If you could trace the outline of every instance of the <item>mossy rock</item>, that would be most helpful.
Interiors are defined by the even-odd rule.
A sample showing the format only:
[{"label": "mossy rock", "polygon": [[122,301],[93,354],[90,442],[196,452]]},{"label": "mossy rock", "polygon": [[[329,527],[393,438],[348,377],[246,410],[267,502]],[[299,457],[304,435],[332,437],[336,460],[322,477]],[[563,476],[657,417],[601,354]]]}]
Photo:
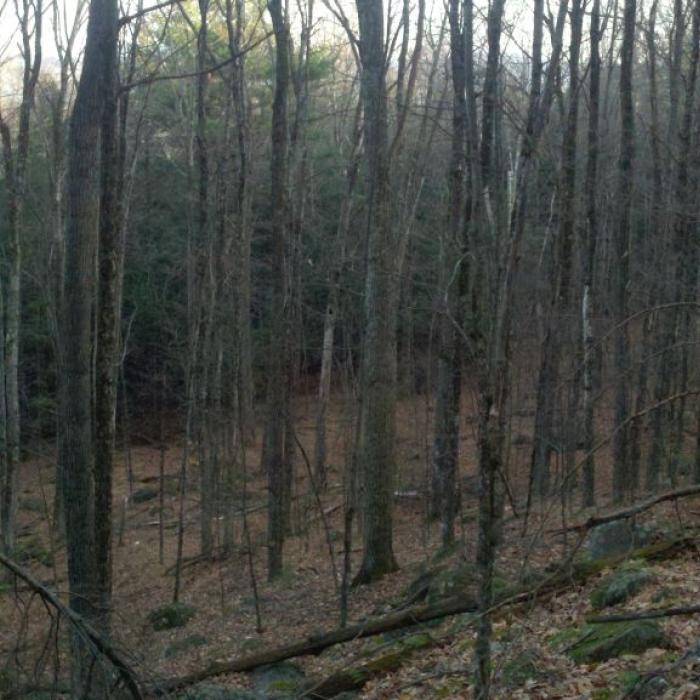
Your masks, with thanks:
[{"label": "mossy rock", "polygon": [[670,648],[670,641],[660,628],[657,623],[650,621],[632,621],[586,625],[581,631],[576,641],[565,651],[576,663],[587,663],[600,662],[626,654],[639,654],[650,648]]},{"label": "mossy rock", "polygon": [[132,503],[139,504],[147,502],[153,500],[159,496],[159,489],[145,487],[136,490],[132,493],[131,498]]},{"label": "mossy rock", "polygon": [[626,601],[644,589],[653,579],[652,573],[645,569],[636,570],[623,568],[604,578],[591,594],[591,602],[595,610],[620,604]]},{"label": "mossy rock", "polygon": [[424,600],[430,604],[451,597],[464,594],[473,589],[476,584],[476,573],[473,565],[465,564],[456,567],[449,567],[445,564],[440,564],[420,573],[405,589],[402,598],[404,604],[411,604]]},{"label": "mossy rock", "polygon": [[618,520],[593,527],[587,534],[584,546],[590,558],[597,559],[618,556],[627,554],[635,548],[646,546],[652,543],[660,533],[653,524],[637,524],[628,520]]},{"label": "mossy rock", "polygon": [[208,641],[206,637],[198,634],[194,634],[179,640],[175,641],[166,647],[164,654],[167,659],[189,650],[205,645]]},{"label": "mossy rock", "polygon": [[148,618],[154,630],[159,631],[183,627],[192,619],[196,611],[194,607],[183,603],[172,603],[160,607],[150,612]]},{"label": "mossy rock", "polygon": [[254,691],[259,698],[279,699],[297,697],[302,691],[305,679],[305,674],[297,664],[285,661],[280,663],[261,667],[252,672]]},{"label": "mossy rock", "polygon": [[616,568],[622,563],[632,561],[647,562],[662,561],[670,559],[687,551],[690,541],[686,538],[676,538],[653,543],[636,548],[628,554],[595,559],[588,557],[579,558],[574,561],[571,566],[565,570],[561,568],[561,562],[551,562],[545,569],[545,574],[557,573],[562,580],[572,581],[583,583],[593,576],[607,569]]},{"label": "mossy rock", "polygon": [[510,687],[521,687],[528,679],[537,679],[541,674],[538,665],[541,661],[541,659],[536,651],[532,650],[525,650],[504,665],[502,673],[503,682]]}]

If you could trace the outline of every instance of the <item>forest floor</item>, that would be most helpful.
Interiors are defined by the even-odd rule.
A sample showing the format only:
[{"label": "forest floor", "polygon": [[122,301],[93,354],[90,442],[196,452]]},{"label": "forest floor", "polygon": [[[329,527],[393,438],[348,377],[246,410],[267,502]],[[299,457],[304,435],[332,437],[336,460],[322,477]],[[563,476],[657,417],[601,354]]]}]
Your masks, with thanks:
[{"label": "forest floor", "polygon": [[[339,622],[339,598],[321,518],[300,462],[293,518],[297,531],[286,543],[284,576],[270,584],[265,577],[265,479],[258,471],[260,443],[249,448],[248,516],[262,627],[258,633],[247,546],[243,544],[241,521],[237,521],[236,538],[241,544],[228,559],[198,561],[198,491],[189,490],[186,513],[185,552],[181,600],[194,608],[196,614],[183,628],[154,632],[148,613],[172,600],[176,546],[177,477],[183,448],[173,439],[165,455],[166,490],[163,564],[159,560],[158,499],[151,496],[158,485],[160,451],[154,446],[133,444],[122,452],[115,477],[114,638],[136,663],[143,677],[154,681],[171,679],[203,668],[214,660],[222,661],[333,629]],[[700,641],[700,615],[665,618],[659,623],[672,642],[671,648],[656,649],[595,664],[577,665],[567,656],[567,630],[580,626],[591,612],[590,595],[606,571],[584,583],[527,606],[505,608],[494,617],[494,698],[609,698],[622,696],[640,674],[667,666]],[[390,611],[416,577],[432,564],[440,541],[436,526],[426,525],[422,492],[427,465],[429,408],[421,398],[402,401],[399,414],[399,473],[396,502],[395,551],[401,570],[374,584],[350,591],[349,622]],[[474,628],[463,615],[425,626],[433,641],[394,670],[376,675],[363,687],[360,698],[470,698]],[[518,503],[517,514],[508,504],[496,571],[506,581],[518,581],[526,560],[535,571],[562,557],[571,544],[553,531],[561,525],[562,511],[557,500],[537,508],[530,519],[528,536],[523,537],[522,506],[527,487],[525,466],[530,447],[527,431],[531,417],[523,414],[512,427],[511,487]],[[50,521],[55,462],[46,455],[33,457],[22,465],[19,533],[29,569],[58,592],[66,592],[64,549],[56,545]],[[49,618],[38,600],[20,588],[0,583],[0,673],[42,655]],[[652,583],[621,607],[627,610],[697,603],[700,586],[699,553],[690,548],[672,560],[648,564]],[[343,536],[342,475],[348,422],[342,404],[334,409],[330,434],[330,486],[322,497],[337,569],[342,567]],[[444,562],[457,567],[473,560],[476,539],[475,446],[474,427],[466,410],[462,455],[462,513],[458,552]],[[296,660],[309,678],[319,680],[340,669],[349,668],[381,649],[384,641],[371,638],[333,647],[320,655]],[[700,498],[690,498],[676,504],[663,504],[644,517],[668,528],[700,526]],[[700,697],[700,664],[688,663],[666,675],[667,687],[652,697],[681,698]],[[297,407],[297,432],[310,455],[313,447],[313,410],[303,401]],[[211,680],[219,686],[247,687],[249,676],[239,674]],[[134,476],[133,490],[148,500],[128,503],[127,452]],[[352,569],[356,571],[361,559],[361,539],[356,532],[352,552]],[[583,521],[591,512],[568,513],[573,522]],[[600,494],[607,493],[606,479],[599,479]]]}]

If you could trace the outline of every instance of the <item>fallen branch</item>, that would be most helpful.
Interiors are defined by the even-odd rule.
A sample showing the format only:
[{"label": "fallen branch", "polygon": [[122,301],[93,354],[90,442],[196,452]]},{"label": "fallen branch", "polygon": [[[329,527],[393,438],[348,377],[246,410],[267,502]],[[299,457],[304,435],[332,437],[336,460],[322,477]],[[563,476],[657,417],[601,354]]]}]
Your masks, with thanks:
[{"label": "fallen branch", "polygon": [[53,593],[21,566],[0,552],[0,563],[41,597],[44,601],[67,619],[79,633],[89,640],[99,654],[109,660],[123,681],[131,696],[136,700],[142,700],[144,696],[140,689],[136,674],[127,662],[123,660],[110,643],[101,636],[88,622],[66,605]]},{"label": "fallen branch", "polygon": [[654,496],[631,506],[617,510],[602,516],[592,516],[583,523],[576,524],[560,529],[555,532],[576,531],[585,531],[597,526],[622,519],[626,519],[640,514],[663,502],[700,494],[700,485],[692,485]]},{"label": "fallen branch", "polygon": [[684,606],[644,611],[637,613],[623,613],[607,616],[600,616],[587,619],[587,622],[594,624],[599,624],[611,622],[621,622],[643,620],[653,619],[676,616],[700,614],[700,605],[694,605],[692,606]]}]

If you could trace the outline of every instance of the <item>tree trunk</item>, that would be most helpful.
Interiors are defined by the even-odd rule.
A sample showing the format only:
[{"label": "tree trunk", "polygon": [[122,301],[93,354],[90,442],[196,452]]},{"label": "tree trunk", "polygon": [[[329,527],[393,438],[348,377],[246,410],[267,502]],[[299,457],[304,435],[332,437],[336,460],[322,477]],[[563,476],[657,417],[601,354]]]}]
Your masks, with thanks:
[{"label": "tree trunk", "polygon": [[[91,0],[83,65],[69,130],[66,208],[66,243],[62,345],[63,371],[61,377],[61,413],[64,438],[61,442],[61,456],[65,505],[69,591],[71,608],[91,622],[99,622],[100,616],[96,567],[95,532],[104,526],[95,524],[106,516],[103,512],[95,513],[93,473],[94,465],[92,378],[93,338],[92,314],[96,288],[96,259],[100,203],[99,177],[100,149],[100,134],[105,108],[104,72],[105,56],[114,49],[117,9],[115,0]],[[74,694],[82,695],[90,670],[84,641],[76,638],[74,642]]]},{"label": "tree trunk", "polygon": [[362,498],[363,536],[364,546],[362,563],[354,584],[367,583],[395,570],[397,566],[393,551],[392,497],[395,473],[396,354],[396,323],[394,299],[396,294],[394,274],[396,267],[391,242],[391,213],[388,162],[388,131],[384,49],[384,25],[383,2],[375,0],[356,0],[360,31],[361,91],[364,114],[364,132],[367,181],[367,252],[365,292],[365,315],[366,323],[362,362],[362,383],[363,405],[361,431]]},{"label": "tree trunk", "polygon": [[99,599],[99,629],[104,635],[109,635],[112,583],[112,478],[115,443],[115,421],[117,390],[117,370],[119,359],[119,307],[121,231],[120,203],[118,199],[117,112],[117,7],[110,4],[108,21],[111,31],[102,48],[102,106],[100,171],[101,177],[101,193],[99,227],[98,292],[96,313],[95,408],[95,444],[94,493],[96,577],[96,593]]},{"label": "tree trunk", "polygon": [[269,352],[268,385],[267,397],[268,413],[266,430],[269,442],[267,458],[269,510],[268,515],[268,578],[273,579],[282,574],[287,490],[285,486],[285,426],[289,409],[288,394],[289,330],[286,315],[289,311],[289,284],[287,266],[287,228],[288,224],[287,203],[288,139],[287,108],[290,75],[288,27],[282,0],[271,0],[268,7],[271,15],[276,47],[274,100],[273,104],[271,177],[272,189],[272,263],[271,336]]},{"label": "tree trunk", "polygon": [[[615,242],[615,251],[617,272],[615,283],[615,311],[618,322],[624,322],[628,314],[629,280],[629,242],[630,236],[633,176],[633,163],[635,144],[632,79],[636,14],[636,0],[625,0],[620,75],[620,103],[621,137],[618,165],[618,209]],[[626,322],[616,331],[613,363],[616,376],[614,423],[622,428],[613,435],[613,501],[620,502],[628,492],[630,475],[629,467],[628,428],[625,424],[629,413],[628,381],[629,361],[629,330]]]},{"label": "tree trunk", "polygon": [[595,458],[593,454],[593,448],[595,440],[594,371],[595,361],[595,331],[593,323],[595,302],[593,289],[598,227],[597,203],[596,199],[597,189],[599,141],[600,69],[600,0],[594,0],[591,11],[590,28],[590,72],[586,175],[585,186],[586,212],[586,224],[585,245],[583,257],[583,288],[581,312],[582,316],[583,362],[583,449],[588,456],[583,466],[583,506],[592,506],[595,502]]},{"label": "tree trunk", "polygon": [[459,409],[461,390],[461,357],[455,324],[462,321],[463,291],[468,281],[462,267],[467,265],[463,251],[465,241],[464,234],[467,109],[466,103],[465,48],[464,19],[461,9],[467,14],[472,12],[471,3],[464,4],[459,0],[452,0],[449,9],[453,102],[448,231],[442,246],[442,284],[439,290],[442,296],[443,310],[439,323],[438,375],[436,392],[435,435],[433,447],[433,510],[441,519],[442,546],[447,549],[454,544],[454,525],[458,504],[457,478],[459,461]]}]

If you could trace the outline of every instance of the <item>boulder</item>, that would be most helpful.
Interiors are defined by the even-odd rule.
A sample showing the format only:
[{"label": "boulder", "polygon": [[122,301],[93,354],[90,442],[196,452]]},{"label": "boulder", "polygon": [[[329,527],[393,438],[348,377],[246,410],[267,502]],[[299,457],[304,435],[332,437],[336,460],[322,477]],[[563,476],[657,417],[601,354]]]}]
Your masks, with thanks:
[{"label": "boulder", "polygon": [[429,605],[445,598],[461,595],[473,590],[477,583],[475,567],[469,564],[463,564],[454,568],[447,565],[441,564],[423,572],[414,579],[405,590],[402,599],[402,605],[410,605],[425,600]]},{"label": "boulder", "polygon": [[629,622],[604,623],[587,625],[576,634],[577,640],[566,649],[566,653],[577,663],[589,663],[600,662],[626,654],[639,654],[650,648],[670,648],[672,643],[657,624],[652,621],[633,621]]},{"label": "boulder", "polygon": [[302,693],[305,679],[305,674],[297,664],[285,661],[275,664],[261,667],[253,671],[252,675],[253,687],[256,697],[272,700],[297,697]]},{"label": "boulder", "polygon": [[183,603],[172,603],[160,607],[150,612],[148,618],[154,630],[159,631],[182,627],[186,625],[196,612],[194,607]]},{"label": "boulder", "polygon": [[651,525],[636,525],[629,520],[618,520],[592,528],[587,535],[585,543],[585,548],[590,559],[605,559],[625,555],[637,547],[641,547],[651,543],[658,531]]},{"label": "boulder", "polygon": [[646,569],[623,568],[606,576],[593,591],[591,595],[591,603],[596,610],[623,603],[641,591],[653,578],[652,574]]}]

